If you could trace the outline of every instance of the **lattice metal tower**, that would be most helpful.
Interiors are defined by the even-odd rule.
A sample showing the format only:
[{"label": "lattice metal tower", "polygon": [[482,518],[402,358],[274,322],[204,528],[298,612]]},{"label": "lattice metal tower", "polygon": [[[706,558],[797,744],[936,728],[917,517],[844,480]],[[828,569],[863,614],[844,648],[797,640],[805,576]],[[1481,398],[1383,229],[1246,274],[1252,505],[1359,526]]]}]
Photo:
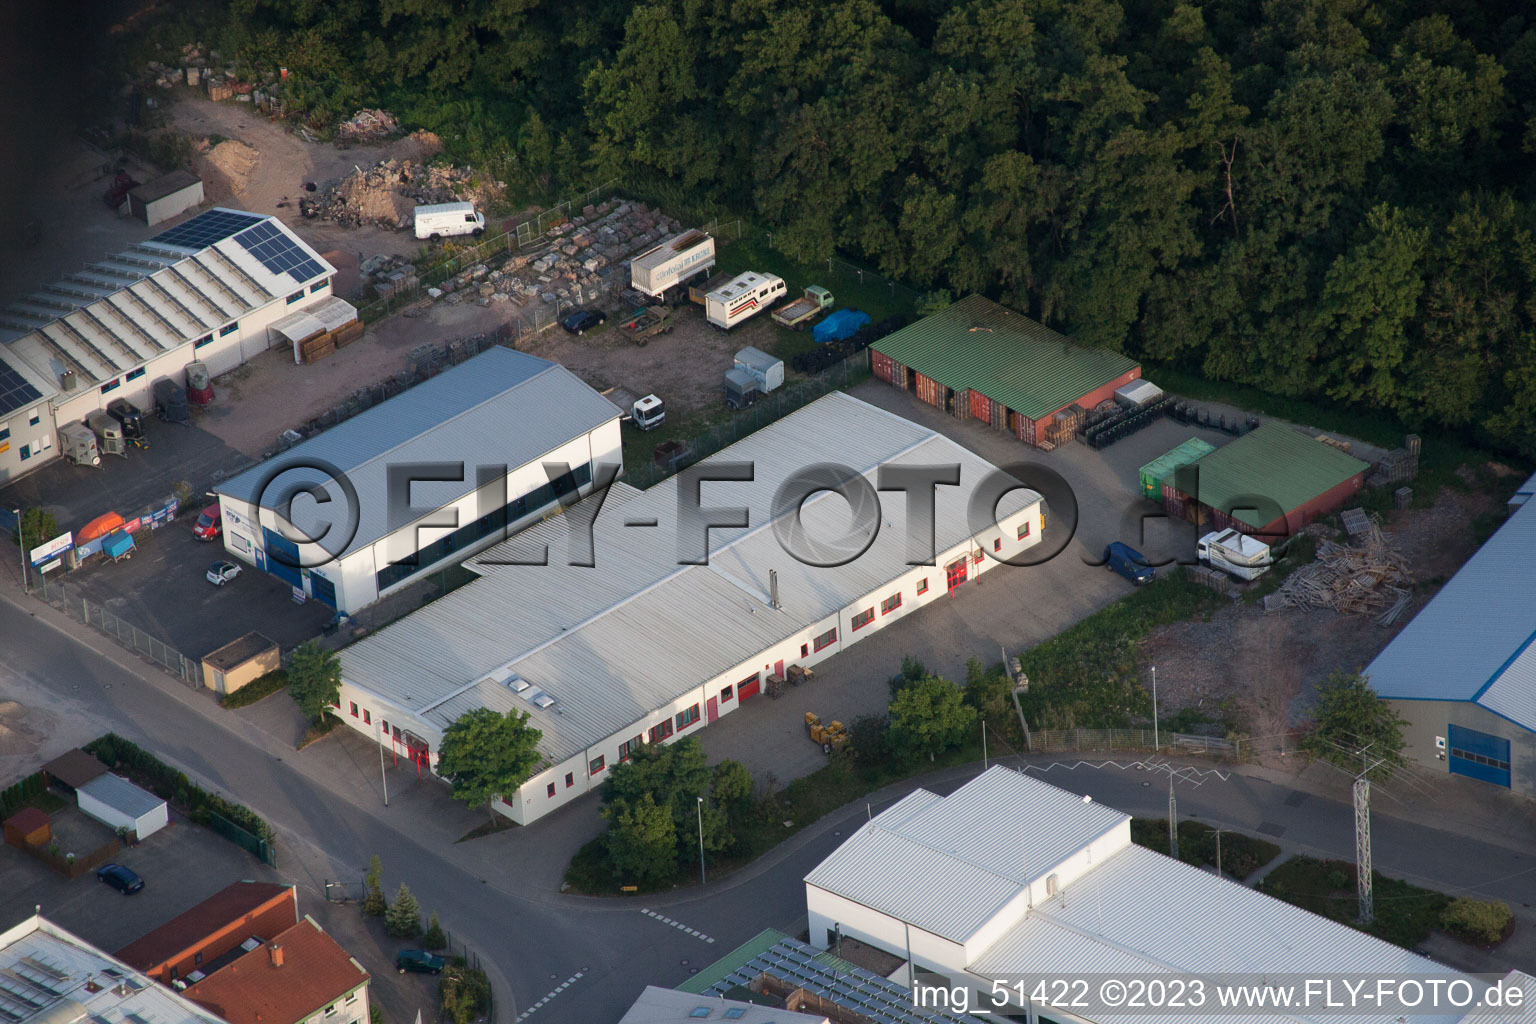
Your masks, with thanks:
[{"label": "lattice metal tower", "polygon": [[1362,774],[1353,784],[1357,875],[1357,892],[1359,919],[1361,924],[1370,924],[1374,919],[1373,896],[1373,878],[1370,825],[1370,781]]}]

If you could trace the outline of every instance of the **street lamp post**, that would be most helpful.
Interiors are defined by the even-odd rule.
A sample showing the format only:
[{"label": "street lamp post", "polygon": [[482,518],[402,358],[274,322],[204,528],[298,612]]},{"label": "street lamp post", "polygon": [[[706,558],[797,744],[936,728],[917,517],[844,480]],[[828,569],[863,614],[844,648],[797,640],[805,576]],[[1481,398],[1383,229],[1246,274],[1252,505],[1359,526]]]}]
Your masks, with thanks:
[{"label": "street lamp post", "polygon": [[385,766],[383,746],[387,739],[388,734],[386,730],[384,737],[379,743],[379,754],[380,760],[381,780],[383,787],[383,798],[384,806],[388,807],[388,799],[387,778]]},{"label": "street lamp post", "polygon": [[1154,747],[1156,751],[1160,751],[1160,740],[1158,720],[1158,707],[1155,665],[1151,667],[1152,687],[1152,696],[1154,708]]},{"label": "street lamp post", "polygon": [[701,885],[707,884],[706,871],[704,857],[704,848],[702,834],[702,809],[703,799],[701,795],[697,799],[700,862],[701,876]]}]

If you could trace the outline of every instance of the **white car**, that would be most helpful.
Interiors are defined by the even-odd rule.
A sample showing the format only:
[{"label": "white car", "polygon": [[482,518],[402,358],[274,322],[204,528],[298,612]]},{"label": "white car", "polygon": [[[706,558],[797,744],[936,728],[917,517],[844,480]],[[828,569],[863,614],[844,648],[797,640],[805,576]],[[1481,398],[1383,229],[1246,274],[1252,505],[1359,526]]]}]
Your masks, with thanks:
[{"label": "white car", "polygon": [[241,573],[241,568],[238,564],[228,561],[219,561],[211,565],[206,574],[207,580],[216,586],[221,586],[225,583],[237,577]]}]

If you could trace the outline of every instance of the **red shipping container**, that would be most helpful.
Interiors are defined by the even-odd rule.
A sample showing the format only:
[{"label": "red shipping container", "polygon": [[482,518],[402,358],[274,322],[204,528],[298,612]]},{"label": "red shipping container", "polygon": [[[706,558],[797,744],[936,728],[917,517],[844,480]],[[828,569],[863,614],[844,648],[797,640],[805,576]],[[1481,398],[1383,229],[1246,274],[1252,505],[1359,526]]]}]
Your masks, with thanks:
[{"label": "red shipping container", "polygon": [[971,417],[986,423],[991,423],[991,408],[993,404],[990,399],[971,388],[968,392]]},{"label": "red shipping container", "polygon": [[871,349],[871,367],[873,375],[879,379],[891,383],[895,383],[895,362],[889,356]]}]

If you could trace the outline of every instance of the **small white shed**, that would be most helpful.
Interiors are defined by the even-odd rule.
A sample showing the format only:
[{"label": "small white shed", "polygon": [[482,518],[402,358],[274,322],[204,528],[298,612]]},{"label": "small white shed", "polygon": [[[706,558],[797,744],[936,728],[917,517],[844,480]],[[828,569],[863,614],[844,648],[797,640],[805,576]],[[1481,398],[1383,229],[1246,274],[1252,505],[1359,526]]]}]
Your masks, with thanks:
[{"label": "small white shed", "polygon": [[83,812],[115,830],[121,828],[132,829],[141,840],[168,825],[168,809],[165,801],[121,777],[109,773],[101,775],[78,787],[76,791],[78,806]]},{"label": "small white shed", "polygon": [[132,189],[128,194],[131,214],[149,225],[155,225],[201,204],[204,200],[203,184],[200,178],[184,170],[177,170]]}]

